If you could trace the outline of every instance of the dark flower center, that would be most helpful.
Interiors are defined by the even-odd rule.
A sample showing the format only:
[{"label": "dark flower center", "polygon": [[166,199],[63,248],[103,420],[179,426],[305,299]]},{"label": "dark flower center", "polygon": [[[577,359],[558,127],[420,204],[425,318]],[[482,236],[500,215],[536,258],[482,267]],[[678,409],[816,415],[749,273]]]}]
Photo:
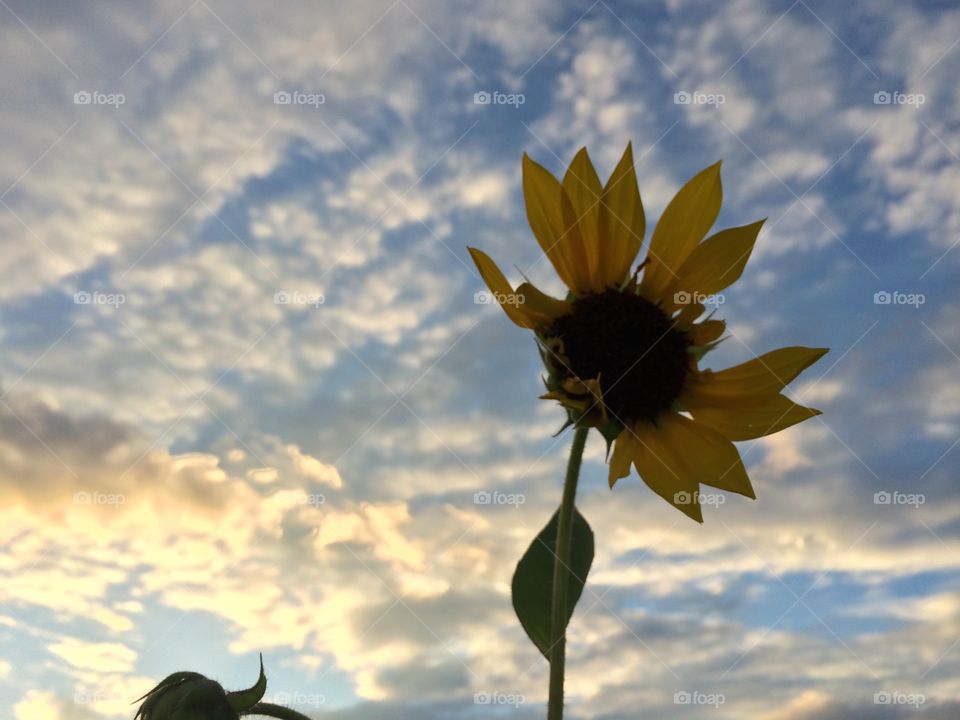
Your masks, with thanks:
[{"label": "dark flower center", "polygon": [[656,305],[630,292],[608,290],[601,293],[584,295],[573,302],[573,312],[554,321],[550,334],[563,340],[564,354],[568,362],[567,374],[585,381],[599,377],[605,404],[615,419],[625,422],[641,419],[653,420],[670,406],[680,396],[689,367],[688,338]]}]

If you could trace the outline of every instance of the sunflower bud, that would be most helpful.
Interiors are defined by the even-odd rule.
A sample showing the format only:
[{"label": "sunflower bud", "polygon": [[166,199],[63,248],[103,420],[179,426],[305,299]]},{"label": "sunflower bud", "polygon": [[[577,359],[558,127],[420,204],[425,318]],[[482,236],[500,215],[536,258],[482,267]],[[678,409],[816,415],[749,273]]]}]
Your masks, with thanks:
[{"label": "sunflower bud", "polygon": [[248,689],[229,693],[217,682],[195,672],[178,672],[170,675],[137,701],[144,700],[133,720],[238,720],[241,713],[248,710],[258,703],[265,693],[266,683],[261,654],[260,663],[260,675],[255,685]]}]

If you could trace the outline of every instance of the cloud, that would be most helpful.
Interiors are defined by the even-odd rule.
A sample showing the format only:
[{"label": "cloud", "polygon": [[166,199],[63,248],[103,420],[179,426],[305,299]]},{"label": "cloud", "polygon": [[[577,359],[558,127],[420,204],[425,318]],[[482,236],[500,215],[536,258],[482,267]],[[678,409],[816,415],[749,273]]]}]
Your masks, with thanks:
[{"label": "cloud", "polygon": [[138,655],[128,647],[115,643],[90,643],[69,638],[61,642],[51,644],[49,648],[52,653],[58,656],[74,667],[79,668],[87,668],[91,665],[95,665],[99,670],[105,673],[122,673],[131,671]]},{"label": "cloud", "polygon": [[16,720],[59,720],[63,717],[60,712],[60,706],[52,693],[44,693],[31,690],[26,695],[23,700],[17,703],[13,709]]},{"label": "cloud", "polygon": [[[959,348],[949,284],[957,225],[954,133],[957,13],[891,5],[869,20],[851,8],[724,6],[672,1],[663,9],[597,5],[586,13],[558,3],[480,4],[469,9],[413,0],[316,9],[282,4],[263,16],[214,2],[103,10],[11,3],[31,31],[12,19],[0,31],[6,63],[0,233],[10,241],[0,291],[3,393],[0,408],[3,641],[24,660],[0,666],[0,691],[18,719],[128,716],[129,702],[174,668],[230,676],[265,649],[272,685],[325,695],[324,717],[542,717],[548,666],[515,622],[509,596],[513,565],[556,507],[567,438],[552,439],[563,412],[538,400],[540,367],[530,338],[472,297],[482,287],[464,247],[487,248],[515,281],[523,271],[552,292],[563,292],[525,228],[518,162],[522,149],[557,171],[585,144],[605,176],[632,139],[650,227],[686,176],[723,157],[726,227],[770,215],[751,265],[724,311],[732,336],[716,357],[741,362],[758,349],[798,343],[832,345],[831,365],[791,393],[827,412],[804,426],[741,447],[760,499],[722,496],[701,528],[686,522],[633,477],[608,490],[601,442],[590,441],[577,501],[599,539],[591,578],[572,623],[568,683],[572,715],[609,718],[677,715],[676,692],[722,692],[731,717],[906,717],[903,705],[875,705],[875,692],[923,693],[917,717],[954,717],[957,622],[954,541],[960,521],[950,462],[958,415],[948,347]],[[880,284],[927,292],[927,315],[870,304]],[[476,106],[474,92],[497,89],[526,95],[521,108]],[[123,92],[119,107],[73,104],[74,91]],[[923,92],[924,105],[873,104],[874,91]],[[922,506],[877,503],[875,492],[923,492]],[[277,91],[324,95],[323,103],[275,104]],[[724,95],[723,104],[673,102],[680,91]],[[117,304],[75,303],[76,292],[122,294]],[[476,698],[499,694],[524,701],[492,708]],[[717,715],[713,708],[689,707],[691,718]]]}]

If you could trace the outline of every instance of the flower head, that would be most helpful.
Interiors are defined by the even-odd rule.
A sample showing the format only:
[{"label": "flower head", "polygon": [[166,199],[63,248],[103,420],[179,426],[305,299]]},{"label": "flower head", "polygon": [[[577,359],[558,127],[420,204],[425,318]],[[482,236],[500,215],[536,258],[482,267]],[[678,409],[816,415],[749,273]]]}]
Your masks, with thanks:
[{"label": "flower head", "polygon": [[602,185],[585,148],[578,152],[561,181],[524,154],[523,185],[528,220],[539,245],[570,292],[564,299],[552,298],[526,281],[514,289],[491,258],[474,247],[469,250],[486,284],[512,321],[535,332],[547,371],[545,399],[557,400],[569,411],[569,422],[598,428],[608,441],[609,485],[628,475],[632,466],[652,490],[693,519],[702,522],[698,489],[703,484],[755,498],[754,492],[734,442],[769,435],[820,413],[794,403],[781,392],[797,375],[828,351],[820,348],[786,347],[718,372],[698,367],[704,355],[716,346],[725,330],[725,321],[704,315],[706,301],[739,279],[764,221],[722,230],[704,239],[716,220],[722,200],[719,161],[689,180],[666,207],[652,234],[645,260],[633,270],[645,233],[645,217],[637,183],[630,144],[606,184]]},{"label": "flower head", "polygon": [[259,679],[256,684],[247,690],[227,693],[219,683],[195,672],[179,672],[171,674],[138,700],[144,700],[135,716],[135,720],[238,720],[241,713],[251,708],[260,701],[266,691],[266,680],[261,656]]}]

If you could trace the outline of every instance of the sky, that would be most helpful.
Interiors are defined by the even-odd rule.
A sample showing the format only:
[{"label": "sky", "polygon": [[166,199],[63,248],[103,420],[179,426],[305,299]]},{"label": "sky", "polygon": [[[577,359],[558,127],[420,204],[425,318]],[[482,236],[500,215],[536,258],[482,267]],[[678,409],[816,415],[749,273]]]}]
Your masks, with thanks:
[{"label": "sky", "polygon": [[739,444],[759,499],[722,495],[696,524],[656,497],[635,475],[608,489],[602,438],[589,440],[577,504],[597,533],[593,570],[569,628],[567,717],[795,720],[955,718],[960,714],[960,338],[956,281],[960,267],[960,9],[948,2],[703,1],[623,2],[448,0],[234,3],[218,0],[77,3],[0,0],[0,649],[0,708],[15,720],[103,720],[132,717],[134,700],[172,671],[196,670],[235,690],[253,684],[262,651],[269,680],[267,698],[321,718],[538,718],[544,716],[548,666],[515,620],[508,591],[516,561],[559,503],[569,432],[554,438],[565,413],[539,396],[542,368],[531,336],[474,295],[485,289],[465,247],[482,247],[518,283],[522,273],[555,295],[562,288],[528,230],[520,182],[523,152],[558,174],[585,144],[605,179],[631,140],[649,228],[684,180],[721,158],[724,201],[718,228],[768,218],[742,279],[716,300],[730,335],[704,363],[718,370],[788,344],[832,348],[789,392],[824,415],[768,438]]}]

